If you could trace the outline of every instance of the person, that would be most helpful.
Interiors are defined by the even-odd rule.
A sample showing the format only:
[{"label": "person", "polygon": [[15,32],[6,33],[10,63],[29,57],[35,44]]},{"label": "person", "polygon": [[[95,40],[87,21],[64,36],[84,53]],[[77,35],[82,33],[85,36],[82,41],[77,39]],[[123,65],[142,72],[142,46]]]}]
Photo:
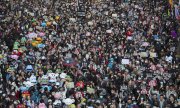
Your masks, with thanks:
[{"label": "person", "polygon": [[[139,108],[144,107],[177,108],[180,106],[179,101],[180,94],[179,79],[179,73],[180,68],[179,59],[176,53],[176,49],[178,49],[179,38],[179,20],[168,12],[175,10],[177,17],[179,10],[179,4],[174,2],[172,9],[169,8],[168,2],[164,3],[158,0],[140,0],[123,0],[114,6],[114,0],[104,1],[93,3],[89,0],[84,2],[85,17],[78,16],[77,11],[79,5],[74,1],[55,0],[51,1],[37,0],[10,0],[0,4],[0,9],[6,10],[4,18],[0,23],[0,97],[0,107],[11,107],[15,106],[22,107],[42,108],[51,107],[65,107],[72,108],[76,107],[103,108],[109,107],[116,108]],[[153,7],[148,6],[147,2],[152,5]]]}]

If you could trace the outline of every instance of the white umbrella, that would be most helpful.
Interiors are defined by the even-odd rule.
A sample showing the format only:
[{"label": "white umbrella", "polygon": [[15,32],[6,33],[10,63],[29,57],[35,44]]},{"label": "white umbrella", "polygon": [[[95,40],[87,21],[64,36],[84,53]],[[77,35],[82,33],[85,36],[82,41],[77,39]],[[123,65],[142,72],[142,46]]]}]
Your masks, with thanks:
[{"label": "white umbrella", "polygon": [[53,102],[54,105],[61,104],[61,101],[59,100],[55,100],[54,104]]},{"label": "white umbrella", "polygon": [[60,79],[61,77],[62,79],[66,78],[67,74],[65,73],[61,73],[60,75]]},{"label": "white umbrella", "polygon": [[72,22],[76,22],[76,19],[74,18],[70,18],[68,19]]},{"label": "white umbrella", "polygon": [[33,38],[36,38],[37,36],[37,34],[33,32],[31,33],[30,33],[26,36],[31,39]]},{"label": "white umbrella", "polygon": [[29,31],[32,32],[33,30],[33,28],[29,28]]},{"label": "white umbrella", "polygon": [[88,23],[89,26],[92,26],[93,24],[92,20],[91,22],[90,20]]},{"label": "white umbrella", "polygon": [[35,85],[29,81],[24,81],[23,83],[26,87],[30,87]]},{"label": "white umbrella", "polygon": [[88,32],[87,31],[86,36],[90,36],[91,34],[92,33]]},{"label": "white umbrella", "polygon": [[76,101],[74,99],[66,98],[67,99],[63,99],[63,103],[67,104],[65,105],[70,105]]}]

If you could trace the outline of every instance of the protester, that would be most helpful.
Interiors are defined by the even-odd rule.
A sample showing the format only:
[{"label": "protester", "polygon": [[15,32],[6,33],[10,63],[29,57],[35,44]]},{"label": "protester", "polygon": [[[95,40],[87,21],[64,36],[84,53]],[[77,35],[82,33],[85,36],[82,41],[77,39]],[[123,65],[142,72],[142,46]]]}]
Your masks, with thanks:
[{"label": "protester", "polygon": [[85,17],[79,17],[77,13],[78,9],[78,3],[74,1],[69,0],[69,2],[61,0],[8,0],[1,2],[1,8],[6,11],[0,26],[0,73],[0,107],[5,108],[80,108],[180,108],[180,65],[180,61],[176,51],[180,37],[179,36],[179,5],[176,1],[171,5],[167,2],[153,0],[153,8],[149,4],[150,0],[120,0],[116,3],[112,0],[97,2],[89,0],[84,3],[86,11]]}]

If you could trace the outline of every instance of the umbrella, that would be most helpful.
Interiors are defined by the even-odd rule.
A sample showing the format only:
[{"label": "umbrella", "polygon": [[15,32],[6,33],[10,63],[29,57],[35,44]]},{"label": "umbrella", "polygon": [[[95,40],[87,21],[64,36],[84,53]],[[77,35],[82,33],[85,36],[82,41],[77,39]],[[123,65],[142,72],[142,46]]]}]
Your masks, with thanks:
[{"label": "umbrella", "polygon": [[157,35],[153,35],[153,38],[156,40],[160,39],[159,38],[159,36]]},{"label": "umbrella", "polygon": [[66,58],[64,62],[63,63],[64,66],[70,66],[68,67],[74,66],[78,63],[72,58]]},{"label": "umbrella", "polygon": [[61,106],[61,100],[54,100],[56,101],[52,104],[56,105],[60,104]]},{"label": "umbrella", "polygon": [[91,94],[95,93],[95,90],[93,88],[87,87],[87,92]]},{"label": "umbrella", "polygon": [[29,28],[29,31],[32,32],[33,30],[33,28]]},{"label": "umbrella", "polygon": [[38,26],[36,26],[36,29],[41,31],[42,29],[42,27]]},{"label": "umbrella", "polygon": [[86,36],[90,36],[91,34],[92,33],[88,32],[87,31]]},{"label": "umbrella", "polygon": [[141,92],[141,94],[147,94],[149,92],[145,89],[142,89]]},{"label": "umbrella", "polygon": [[60,79],[61,77],[62,79],[66,78],[67,74],[65,73],[61,73],[60,75]]},{"label": "umbrella", "polygon": [[76,83],[76,87],[84,88],[84,82],[81,81]]},{"label": "umbrella", "polygon": [[76,22],[76,19],[74,18],[70,18],[68,19],[72,22]]},{"label": "umbrella", "polygon": [[142,46],[149,46],[149,43],[147,42],[143,42]]},{"label": "umbrella", "polygon": [[0,59],[4,58],[3,57],[2,53],[1,55],[0,53]]},{"label": "umbrella", "polygon": [[55,19],[58,20],[60,19],[60,16],[56,16]]},{"label": "umbrella", "polygon": [[32,65],[27,65],[26,70],[27,72],[31,72],[33,69]]},{"label": "umbrella", "polygon": [[54,95],[55,100],[56,99],[60,99],[62,95],[61,94],[60,92],[56,92]]},{"label": "umbrella", "polygon": [[30,33],[26,36],[29,38],[36,38],[37,36],[37,34],[33,32],[31,33]]},{"label": "umbrella", "polygon": [[42,25],[40,26],[45,27],[46,25],[46,23],[44,22],[40,24]]},{"label": "umbrella", "polygon": [[127,33],[127,36],[131,36],[132,34],[131,30],[130,32],[129,30]]},{"label": "umbrella", "polygon": [[57,25],[58,24],[54,21],[53,20],[53,25]]},{"label": "umbrella", "polygon": [[93,24],[92,20],[91,22],[90,20],[88,23],[89,26],[92,26]]},{"label": "umbrella", "polygon": [[18,55],[12,55],[9,57],[16,60],[20,57]]},{"label": "umbrella", "polygon": [[43,44],[38,44],[38,48],[44,48],[46,46]]},{"label": "umbrella", "polygon": [[63,99],[63,103],[67,104],[65,105],[70,105],[75,102],[75,100],[70,98],[65,98],[67,99]]},{"label": "umbrella", "polygon": [[27,87],[23,86],[20,87],[21,92],[27,91],[29,89]]},{"label": "umbrella", "polygon": [[42,87],[43,91],[46,87],[49,92],[52,88],[51,86],[50,86],[45,85],[43,86]]},{"label": "umbrella", "polygon": [[45,33],[44,32],[40,32],[38,35],[42,37],[43,36],[45,36]]},{"label": "umbrella", "polygon": [[24,85],[29,88],[29,87],[34,86],[34,83],[29,82],[31,81],[26,81],[22,83],[24,84]]},{"label": "umbrella", "polygon": [[154,71],[156,70],[156,66],[155,65],[151,65],[150,69]]},{"label": "umbrella", "polygon": [[172,38],[176,38],[177,36],[177,34],[175,30],[172,30],[171,33]]}]

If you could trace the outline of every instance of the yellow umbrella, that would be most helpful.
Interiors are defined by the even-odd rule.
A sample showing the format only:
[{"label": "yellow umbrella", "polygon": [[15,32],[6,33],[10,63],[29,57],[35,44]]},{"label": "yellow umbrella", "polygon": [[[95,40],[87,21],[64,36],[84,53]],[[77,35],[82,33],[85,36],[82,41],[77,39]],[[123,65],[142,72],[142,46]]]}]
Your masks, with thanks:
[{"label": "yellow umbrella", "polygon": [[53,21],[54,20],[51,16],[50,20]]},{"label": "yellow umbrella", "polygon": [[2,53],[1,55],[0,53],[0,59],[4,58],[3,57]]},{"label": "yellow umbrella", "polygon": [[38,37],[37,39],[36,37],[36,41],[42,41],[42,38]]},{"label": "yellow umbrella", "polygon": [[46,23],[48,27],[49,26],[51,25],[51,22],[48,22]]},{"label": "yellow umbrella", "polygon": [[69,105],[69,108],[75,108],[77,107],[73,104]]},{"label": "yellow umbrella", "polygon": [[34,41],[33,43],[32,41],[32,46],[35,47],[40,43],[36,41]]},{"label": "yellow umbrella", "polygon": [[56,16],[55,19],[58,20],[60,19],[60,16]]}]

